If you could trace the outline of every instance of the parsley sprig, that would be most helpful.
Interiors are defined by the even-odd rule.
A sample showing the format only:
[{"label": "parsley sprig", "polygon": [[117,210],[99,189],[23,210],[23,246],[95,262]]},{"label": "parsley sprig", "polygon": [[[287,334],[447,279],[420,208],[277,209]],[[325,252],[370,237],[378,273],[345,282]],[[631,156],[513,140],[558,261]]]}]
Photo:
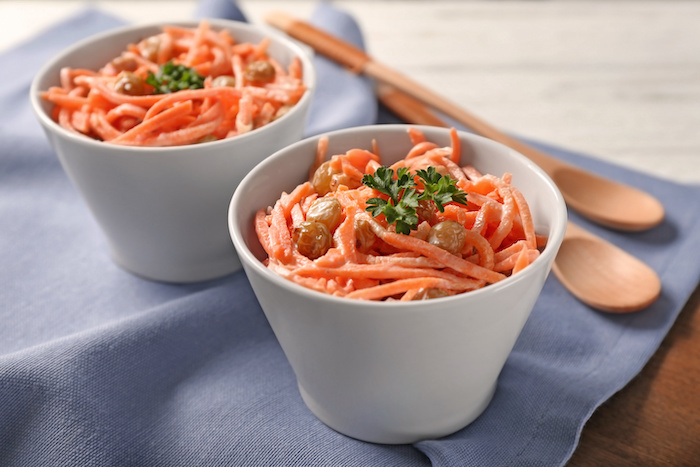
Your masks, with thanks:
[{"label": "parsley sprig", "polygon": [[362,180],[363,184],[387,196],[388,199],[374,197],[367,200],[366,210],[375,217],[384,214],[388,224],[396,224],[396,232],[408,235],[411,230],[416,230],[418,223],[416,208],[421,200],[432,200],[440,212],[444,212],[444,205],[450,202],[455,202],[467,205],[466,194],[456,186],[456,181],[448,175],[443,176],[432,166],[417,171],[416,174],[420,179],[424,187],[422,192],[417,191],[415,177],[411,175],[409,169],[404,167],[398,169],[395,177],[393,169],[383,166],[377,169],[373,175],[365,174]]},{"label": "parsley sprig", "polygon": [[465,205],[467,204],[467,194],[461,190],[456,185],[456,180],[451,178],[449,175],[442,176],[432,165],[424,169],[418,170],[417,174],[421,179],[425,188],[419,199],[429,199],[433,201],[440,212],[444,212],[444,205],[450,202],[455,202]]},{"label": "parsley sprig", "polygon": [[362,183],[388,196],[389,199],[374,197],[367,200],[367,211],[372,213],[374,217],[384,214],[388,223],[392,224],[396,223],[396,232],[407,234],[417,227],[418,219],[415,209],[418,205],[419,195],[415,189],[416,183],[406,167],[398,169],[395,178],[393,169],[383,166],[376,169],[374,175],[367,174],[363,176]]},{"label": "parsley sprig", "polygon": [[161,66],[159,70],[155,73],[149,71],[148,75],[146,78],[146,83],[154,87],[156,94],[165,94],[187,89],[199,89],[204,87],[204,78],[193,69],[181,64],[176,66],[171,60]]}]

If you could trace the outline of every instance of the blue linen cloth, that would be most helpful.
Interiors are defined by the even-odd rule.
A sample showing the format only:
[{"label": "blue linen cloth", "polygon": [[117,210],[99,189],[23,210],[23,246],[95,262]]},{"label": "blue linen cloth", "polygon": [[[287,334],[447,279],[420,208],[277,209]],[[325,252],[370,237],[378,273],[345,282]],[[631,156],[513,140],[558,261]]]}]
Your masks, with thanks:
[{"label": "blue linen cloth", "polygon": [[[410,445],[388,446],[361,442],[336,433],[315,418],[299,397],[295,378],[242,272],[214,281],[188,285],[172,285],[141,280],[111,263],[103,236],[62,169],[30,109],[27,97],[31,78],[52,55],[84,36],[123,24],[117,18],[89,8],[0,57],[0,265],[0,466],[204,465],[487,466],[564,465],[575,448],[584,423],[595,408],[630,381],[653,354],[700,279],[700,187],[672,183],[543,143],[531,142],[547,152],[604,175],[646,189],[662,200],[669,213],[663,225],[644,233],[624,234],[601,229],[571,214],[574,220],[647,262],[661,277],[664,292],[658,301],[642,312],[618,316],[599,313],[577,302],[552,275],[503,370],[493,402],[474,423],[453,435]],[[320,87],[306,134],[394,119],[376,104],[369,80],[352,75],[321,57],[316,57]],[[310,21],[362,47],[360,27],[344,13],[321,2]],[[242,12],[227,0],[200,2],[197,15],[244,19]]]}]

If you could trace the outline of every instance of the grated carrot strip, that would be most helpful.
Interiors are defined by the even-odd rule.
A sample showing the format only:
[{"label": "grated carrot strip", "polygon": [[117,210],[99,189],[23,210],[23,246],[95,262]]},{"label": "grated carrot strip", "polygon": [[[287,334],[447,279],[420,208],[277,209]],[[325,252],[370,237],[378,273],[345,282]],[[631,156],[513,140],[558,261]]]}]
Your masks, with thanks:
[{"label": "grated carrot strip", "polygon": [[121,104],[109,110],[105,116],[110,123],[121,117],[128,116],[136,118],[142,121],[146,115],[146,110],[139,106],[133,104],[125,103],[126,104]]},{"label": "grated carrot strip", "polygon": [[535,257],[539,254],[538,250],[533,250],[526,248],[528,247],[523,247],[518,255],[514,265],[512,269],[512,273],[514,274],[522,270],[530,264],[531,262],[529,253],[532,252]]},{"label": "grated carrot strip", "polygon": [[77,130],[82,133],[88,133],[91,131],[90,120],[90,113],[82,109],[72,112],[71,117],[71,123],[73,127]]},{"label": "grated carrot strip", "polygon": [[270,237],[271,257],[283,263],[287,263],[291,261],[292,255],[292,244],[291,237],[285,216],[283,212],[281,203],[278,201],[272,209],[271,221],[269,231]]},{"label": "grated carrot strip", "polygon": [[375,300],[407,292],[408,290],[426,288],[437,288],[449,290],[461,290],[455,283],[442,279],[430,277],[425,277],[421,278],[417,278],[401,279],[391,282],[350,292],[345,296],[348,298],[370,300]]},{"label": "grated carrot strip", "polygon": [[534,224],[531,212],[530,213],[529,205],[520,191],[512,186],[511,190],[514,202],[520,215],[525,236],[529,248],[536,248],[538,243],[536,237]]},{"label": "grated carrot strip", "polygon": [[408,153],[404,159],[410,159],[425,154],[429,150],[434,149],[439,147],[435,142],[424,141],[414,145],[413,147]]},{"label": "grated carrot strip", "polygon": [[60,107],[63,108],[74,111],[79,110],[84,106],[89,104],[89,100],[85,97],[73,96],[63,92],[61,88],[51,90],[41,94],[42,98],[50,101]]},{"label": "grated carrot strip", "polygon": [[458,164],[461,159],[461,143],[456,129],[453,126],[450,130],[450,136],[452,149],[451,160],[454,164]]},{"label": "grated carrot strip", "polygon": [[115,143],[132,143],[136,142],[138,137],[147,135],[166,124],[170,119],[191,113],[192,107],[192,101],[185,101],[177,104],[173,107],[164,111],[159,114],[148,119],[144,120],[143,124],[128,131],[111,141]]},{"label": "grated carrot strip", "polygon": [[491,177],[498,193],[501,197],[503,201],[502,206],[500,223],[499,224],[489,238],[489,242],[494,249],[499,247],[503,241],[510,232],[513,226],[516,209],[516,207],[512,191],[509,185],[505,184],[502,180],[494,177]]},{"label": "grated carrot strip", "polygon": [[416,145],[422,142],[426,141],[426,139],[423,133],[418,129],[414,127],[409,127],[408,132],[408,134],[412,144]]},{"label": "grated carrot strip", "polygon": [[314,160],[310,168],[308,177],[310,181],[313,177],[313,175],[316,171],[324,162],[327,156],[328,140],[327,136],[321,136],[318,142]]},{"label": "grated carrot strip", "polygon": [[168,132],[163,132],[149,138],[142,139],[140,143],[145,146],[176,146],[190,144],[198,142],[203,138],[213,132],[220,123],[220,119],[192,126],[189,126]]},{"label": "grated carrot strip", "polygon": [[269,225],[266,218],[267,216],[264,209],[261,209],[256,212],[255,217],[254,223],[256,234],[263,248],[268,255],[268,256],[272,256],[273,252],[271,246],[269,229]]},{"label": "grated carrot strip", "polygon": [[384,229],[372,219],[367,216],[364,218],[373,224],[373,229],[377,235],[389,244],[393,246],[417,252],[439,262],[445,266],[471,277],[484,280],[490,283],[495,283],[505,278],[503,275],[471,263],[427,242],[408,236],[400,234]]},{"label": "grated carrot strip", "polygon": [[289,216],[293,205],[300,203],[302,199],[312,194],[313,194],[313,188],[310,182],[306,182],[299,185],[288,194],[283,194],[280,198],[280,206],[285,217]]}]

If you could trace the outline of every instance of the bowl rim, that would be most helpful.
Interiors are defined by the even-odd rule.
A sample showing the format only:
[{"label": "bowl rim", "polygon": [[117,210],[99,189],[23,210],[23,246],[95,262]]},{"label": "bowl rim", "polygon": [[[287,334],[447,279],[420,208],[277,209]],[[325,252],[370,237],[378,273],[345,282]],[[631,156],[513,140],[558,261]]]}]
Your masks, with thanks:
[{"label": "bowl rim", "polygon": [[[270,27],[236,20],[213,18],[172,21],[154,21],[115,27],[84,37],[65,48],[42,65],[30,83],[29,98],[32,109],[39,120],[46,129],[55,132],[62,137],[80,144],[99,147],[109,146],[110,148],[149,153],[166,152],[182,152],[190,150],[194,147],[200,148],[242,142],[258,136],[262,131],[272,129],[295,117],[304,108],[310,106],[317,83],[317,73],[311,56],[307,50],[290,37]],[[56,68],[69,55],[81,49],[89,47],[92,42],[123,34],[160,28],[164,26],[172,26],[195,27],[205,20],[212,26],[218,29],[228,29],[234,31],[238,28],[261,33],[265,36],[273,37],[279,42],[294,52],[301,59],[304,69],[304,80],[308,83],[301,99],[282,117],[252,131],[234,137],[195,144],[168,146],[138,146],[111,144],[107,142],[91,138],[85,135],[72,132],[64,128],[52,119],[43,108],[43,100],[40,95],[45,90],[39,88],[39,83],[46,78],[50,70]]]},{"label": "bowl rim", "polygon": [[[296,150],[297,147],[309,144],[324,136],[332,139],[334,135],[375,131],[400,132],[405,132],[409,127],[449,132],[448,128],[409,124],[377,124],[353,127],[331,131],[305,138],[274,153],[256,165],[243,179],[234,192],[229,205],[227,220],[231,237],[244,269],[251,267],[259,274],[276,285],[294,294],[301,295],[310,299],[337,305],[341,303],[345,306],[364,308],[375,306],[393,308],[398,307],[402,310],[424,308],[426,301],[413,301],[409,302],[356,300],[336,296],[310,289],[286,279],[268,268],[253,254],[246,244],[243,234],[243,226],[238,226],[234,219],[238,206],[242,206],[247,186],[258,175],[273,168],[277,160],[287,152]],[[528,267],[518,273],[498,282],[479,289],[450,296],[431,299],[429,304],[438,304],[476,299],[482,295],[495,293],[511,284],[527,279],[548,262],[552,262],[563,240],[568,218],[567,208],[562,194],[551,178],[538,166],[528,158],[516,151],[490,139],[458,129],[459,136],[487,142],[507,149],[514,158],[519,159],[542,179],[555,198],[556,208],[547,245],[552,245],[556,247],[545,248],[532,264],[539,267]]]}]

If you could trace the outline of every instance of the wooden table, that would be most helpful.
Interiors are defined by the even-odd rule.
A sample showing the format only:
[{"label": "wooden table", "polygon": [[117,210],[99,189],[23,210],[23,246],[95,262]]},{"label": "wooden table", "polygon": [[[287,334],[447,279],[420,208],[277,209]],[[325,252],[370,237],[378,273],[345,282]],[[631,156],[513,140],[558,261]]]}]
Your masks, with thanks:
[{"label": "wooden table", "polygon": [[[700,27],[700,2],[655,0],[642,2],[622,1],[593,2],[579,1],[519,2],[347,0],[333,2],[358,18],[371,54],[447,96],[488,121],[513,132],[678,181],[700,183],[700,84]],[[657,352],[636,378],[595,412],[583,430],[581,442],[569,465],[687,466],[700,464],[700,287],[694,294]],[[0,51],[13,45],[85,4],[79,1],[4,1],[0,5]],[[138,1],[91,1],[131,22],[149,21],[157,17],[165,21],[191,18],[196,1],[188,0],[160,0]],[[251,21],[259,21],[270,10],[279,9],[306,18],[315,6],[315,0],[239,0]]]},{"label": "wooden table", "polygon": [[624,388],[601,406],[593,415],[584,428],[579,446],[568,464],[572,466],[691,466],[700,464],[700,287],[698,287],[659,348],[639,375]]}]

